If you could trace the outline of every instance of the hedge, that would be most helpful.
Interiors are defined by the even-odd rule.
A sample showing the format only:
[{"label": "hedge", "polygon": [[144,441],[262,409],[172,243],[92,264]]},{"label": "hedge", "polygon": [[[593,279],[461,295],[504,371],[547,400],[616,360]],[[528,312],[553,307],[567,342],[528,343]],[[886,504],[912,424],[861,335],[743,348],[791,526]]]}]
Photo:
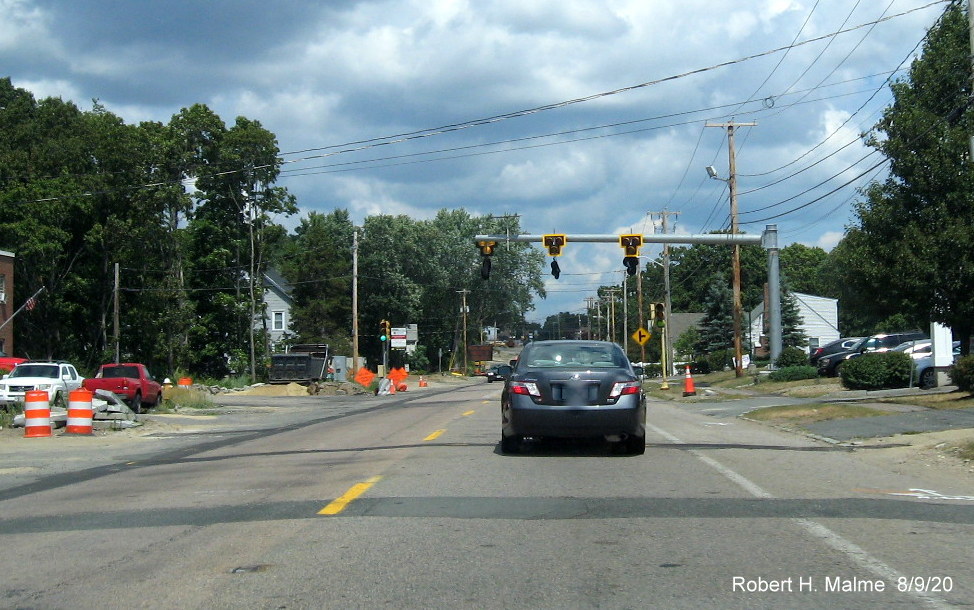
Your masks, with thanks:
[{"label": "hedge", "polygon": [[840,370],[841,379],[843,386],[849,389],[858,389],[869,390],[908,387],[914,365],[911,358],[907,353],[890,351],[881,353],[867,353],[857,357],[851,358],[842,363]]}]

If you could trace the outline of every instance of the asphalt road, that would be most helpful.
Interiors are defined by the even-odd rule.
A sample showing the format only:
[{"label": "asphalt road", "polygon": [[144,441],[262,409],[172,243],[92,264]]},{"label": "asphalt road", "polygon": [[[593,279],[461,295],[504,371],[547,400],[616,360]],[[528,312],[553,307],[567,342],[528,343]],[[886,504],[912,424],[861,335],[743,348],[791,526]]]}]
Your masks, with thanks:
[{"label": "asphalt road", "polygon": [[33,439],[30,451],[0,451],[5,464],[0,470],[0,608],[330,608],[334,607],[609,608],[952,607],[974,603],[969,549],[974,548],[974,484],[968,479],[906,475],[861,459],[855,451],[705,410],[721,405],[651,404],[648,452],[640,457],[613,456],[603,443],[557,442],[534,444],[521,456],[499,455],[498,384],[477,383],[445,391],[382,397],[236,400],[241,408],[211,419],[164,418],[157,435],[86,447],[76,439]]}]

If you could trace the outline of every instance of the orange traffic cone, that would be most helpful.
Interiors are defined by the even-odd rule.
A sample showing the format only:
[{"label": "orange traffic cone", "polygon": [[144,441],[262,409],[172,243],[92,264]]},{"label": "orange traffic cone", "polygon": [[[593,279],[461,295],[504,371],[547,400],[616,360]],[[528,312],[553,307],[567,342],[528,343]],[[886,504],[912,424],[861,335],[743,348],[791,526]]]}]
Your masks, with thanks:
[{"label": "orange traffic cone", "polygon": [[397,390],[396,385],[397,385],[395,381],[391,379],[389,379],[389,394],[395,394]]},{"label": "orange traffic cone", "polygon": [[694,384],[691,373],[690,367],[691,366],[687,365],[685,375],[683,397],[692,396],[696,395]]},{"label": "orange traffic cone", "polygon": [[422,375],[420,378],[418,384],[419,387],[428,387],[428,384]]}]

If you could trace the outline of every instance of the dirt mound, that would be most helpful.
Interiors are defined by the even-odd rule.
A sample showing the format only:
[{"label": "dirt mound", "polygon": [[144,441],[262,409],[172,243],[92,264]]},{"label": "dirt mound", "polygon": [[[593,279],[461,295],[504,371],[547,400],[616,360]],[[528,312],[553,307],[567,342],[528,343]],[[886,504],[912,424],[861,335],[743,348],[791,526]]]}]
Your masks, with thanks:
[{"label": "dirt mound", "polygon": [[254,386],[247,389],[234,392],[233,394],[249,396],[305,396],[309,395],[308,387],[302,385],[297,383],[290,383],[285,385],[281,384],[269,384]]}]

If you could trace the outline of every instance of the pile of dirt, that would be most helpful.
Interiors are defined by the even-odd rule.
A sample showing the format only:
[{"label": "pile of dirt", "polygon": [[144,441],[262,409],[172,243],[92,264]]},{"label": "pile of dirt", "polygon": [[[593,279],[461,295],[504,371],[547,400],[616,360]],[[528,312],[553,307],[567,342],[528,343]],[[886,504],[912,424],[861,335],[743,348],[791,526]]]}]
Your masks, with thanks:
[{"label": "pile of dirt", "polygon": [[296,383],[290,383],[288,384],[266,384],[253,386],[246,389],[233,392],[235,395],[254,396],[305,396],[309,395],[309,387]]}]

